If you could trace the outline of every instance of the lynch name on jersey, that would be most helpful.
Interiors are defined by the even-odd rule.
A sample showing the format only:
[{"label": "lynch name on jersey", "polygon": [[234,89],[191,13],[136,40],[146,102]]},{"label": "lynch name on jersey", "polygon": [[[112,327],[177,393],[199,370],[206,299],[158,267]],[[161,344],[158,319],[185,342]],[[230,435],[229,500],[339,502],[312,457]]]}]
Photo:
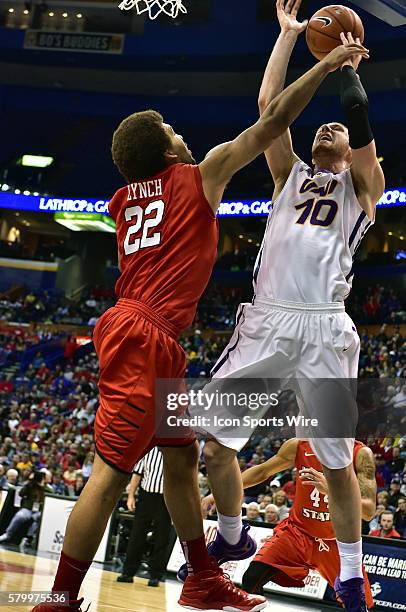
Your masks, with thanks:
[{"label": "lynch name on jersey", "polygon": [[138,199],[154,197],[158,196],[162,196],[163,191],[162,182],[162,178],[132,183],[127,186],[128,192],[128,196],[127,201]]}]

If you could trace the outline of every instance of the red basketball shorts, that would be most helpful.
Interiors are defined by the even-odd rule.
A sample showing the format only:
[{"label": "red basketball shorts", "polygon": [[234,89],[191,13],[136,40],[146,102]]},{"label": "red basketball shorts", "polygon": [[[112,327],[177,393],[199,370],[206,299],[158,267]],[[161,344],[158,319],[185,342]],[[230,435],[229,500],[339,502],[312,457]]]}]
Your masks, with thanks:
[{"label": "red basketball shorts", "polygon": [[[336,577],[340,574],[340,560],[336,540],[327,540],[317,539],[303,532],[288,518],[275,528],[273,536],[268,538],[256,555],[254,561],[264,563],[278,569],[279,573],[271,579],[282,586],[304,586],[303,580],[307,577],[309,570],[316,570],[333,588]],[[366,600],[369,608],[373,608],[373,599],[368,578],[364,569]]]},{"label": "red basketball shorts", "polygon": [[136,463],[155,446],[185,446],[190,444],[196,439],[192,430],[182,431],[182,437],[162,438],[156,436],[159,409],[156,399],[156,379],[183,379],[185,372],[185,353],[176,340],[177,333],[170,324],[145,304],[121,298],[115,306],[106,311],[98,321],[94,331],[93,340],[99,360],[100,373],[99,382],[99,399],[100,403],[95,420],[95,441],[97,452],[106,463],[125,473],[131,474]]}]

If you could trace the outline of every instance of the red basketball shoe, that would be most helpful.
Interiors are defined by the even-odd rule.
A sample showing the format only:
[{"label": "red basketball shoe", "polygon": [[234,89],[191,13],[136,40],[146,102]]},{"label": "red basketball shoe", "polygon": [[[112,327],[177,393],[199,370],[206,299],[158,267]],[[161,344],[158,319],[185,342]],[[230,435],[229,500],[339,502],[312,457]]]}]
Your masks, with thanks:
[{"label": "red basketball shoe", "polygon": [[77,600],[72,600],[69,602],[70,606],[61,606],[49,604],[39,604],[32,609],[31,612],[88,612],[90,607],[90,603],[86,609],[87,610],[82,610],[81,606],[83,602],[84,598]]},{"label": "red basketball shoe", "polygon": [[231,581],[215,563],[213,563],[213,569],[200,572],[195,575],[188,576],[184,584],[181,596],[178,602],[180,606],[193,610],[220,610],[230,612],[255,612],[264,609],[267,605],[267,601],[264,597],[255,595],[248,594],[234,585]]}]

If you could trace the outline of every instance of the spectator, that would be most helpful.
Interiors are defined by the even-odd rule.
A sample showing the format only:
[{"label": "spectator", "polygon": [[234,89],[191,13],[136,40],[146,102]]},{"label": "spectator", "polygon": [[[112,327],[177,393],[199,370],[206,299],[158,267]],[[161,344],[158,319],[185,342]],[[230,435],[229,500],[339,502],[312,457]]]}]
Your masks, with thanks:
[{"label": "spectator", "polygon": [[[32,461],[31,461],[29,453],[25,452],[22,455],[21,459],[16,465],[17,470],[21,471],[26,469],[29,468],[29,469],[33,467]],[[34,417],[35,419],[35,415],[34,413]]]},{"label": "spectator", "polygon": [[389,492],[385,490],[386,491],[382,491],[378,492],[377,497],[377,504],[379,505],[383,505],[387,510],[389,507]]},{"label": "spectator", "polygon": [[21,508],[13,517],[5,533],[0,536],[0,543],[4,544],[10,542],[18,533],[23,526],[32,522],[27,533],[26,540],[27,544],[31,542],[37,531],[45,495],[45,474],[39,472],[35,472],[29,482],[19,490],[19,494],[21,498]]},{"label": "spectator", "polygon": [[400,488],[401,495],[406,497],[406,470],[403,474],[401,489]]},{"label": "spectator", "polygon": [[397,478],[395,478],[391,480],[388,502],[389,506],[396,508],[398,503],[399,499],[401,496],[400,490],[401,486],[400,480]]},{"label": "spectator", "polygon": [[289,502],[293,502],[295,496],[296,490],[296,469],[295,467],[292,471],[290,479],[283,485],[282,489],[286,494],[289,501]]},{"label": "spectator", "polygon": [[198,483],[201,497],[205,497],[209,492],[208,480],[206,476],[201,472],[199,470],[198,477]]},{"label": "spectator", "polygon": [[94,452],[90,451],[86,456],[82,466],[82,474],[86,481],[88,480],[91,474],[93,466],[94,458]]},{"label": "spectator", "polygon": [[405,460],[400,457],[400,448],[395,446],[392,450],[392,460],[388,463],[388,467],[392,475],[393,474],[399,474],[402,472],[405,465]]},{"label": "spectator", "polygon": [[273,479],[270,484],[270,491],[271,489],[272,496],[278,491],[279,491],[281,487],[281,483],[279,479]]},{"label": "spectator", "polygon": [[270,495],[263,495],[258,497],[258,502],[260,506],[260,509],[261,511],[267,509],[265,508],[271,504],[272,504],[272,496]]},{"label": "spectator", "polygon": [[279,515],[280,520],[282,521],[289,516],[289,509],[287,505],[287,497],[286,493],[282,490],[275,492],[273,499],[273,503],[278,507]]},{"label": "spectator", "polygon": [[69,491],[71,495],[75,497],[79,497],[82,491],[85,486],[85,482],[84,478],[82,474],[78,473],[73,487],[69,487]]},{"label": "spectator", "polygon": [[392,476],[391,472],[389,468],[386,463],[385,457],[381,454],[376,455],[376,463],[377,483],[379,488],[385,487],[390,483]]},{"label": "spectator", "polygon": [[68,461],[67,469],[64,471],[63,476],[64,481],[67,487],[73,487],[76,481],[77,471],[78,473],[76,461],[72,458],[71,457]]},{"label": "spectator", "polygon": [[3,464],[0,464],[0,489],[3,489],[5,486],[7,482],[7,478],[5,474],[5,469]]},{"label": "spectator", "polygon": [[394,522],[394,527],[400,534],[403,539],[406,539],[406,497],[400,497],[398,501],[398,505],[395,513]]},{"label": "spectator", "polygon": [[264,520],[264,522],[269,524],[274,525],[278,524],[280,522],[279,509],[275,504],[268,504],[265,509]]},{"label": "spectator", "polygon": [[401,538],[400,534],[394,529],[394,513],[390,511],[385,510],[381,515],[380,522],[380,527],[370,532],[370,536],[385,538]]},{"label": "spectator", "polygon": [[382,513],[386,511],[386,507],[382,504],[377,504],[374,518],[370,521],[369,526],[369,532],[371,532],[378,529],[380,525],[380,518]]},{"label": "spectator", "polygon": [[15,488],[16,485],[18,480],[18,472],[15,468],[10,468],[6,473],[6,479],[7,479],[3,487],[5,489]]},{"label": "spectator", "polygon": [[52,479],[52,488],[54,492],[56,495],[67,496],[69,495],[69,491],[63,479],[63,474],[59,471],[57,471],[53,474]]},{"label": "spectator", "polygon": [[263,519],[260,515],[260,508],[258,503],[256,502],[252,502],[247,505],[246,510],[246,519],[250,521],[253,521],[262,522]]}]

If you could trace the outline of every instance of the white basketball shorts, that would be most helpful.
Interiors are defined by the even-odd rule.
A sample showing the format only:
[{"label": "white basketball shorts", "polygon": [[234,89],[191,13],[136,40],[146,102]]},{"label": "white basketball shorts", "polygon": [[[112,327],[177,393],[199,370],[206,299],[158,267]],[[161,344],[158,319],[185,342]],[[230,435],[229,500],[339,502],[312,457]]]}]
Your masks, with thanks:
[{"label": "white basketball shorts", "polygon": [[[307,438],[320,462],[329,469],[345,468],[353,462],[353,449],[357,416],[355,401],[354,382],[357,378],[360,341],[352,319],[346,314],[343,303],[307,304],[274,301],[256,298],[254,304],[240,304],[237,313],[235,331],[212,371],[212,382],[205,386],[205,390],[218,383],[218,379],[280,379],[285,387],[294,389],[301,414],[312,417],[322,417],[323,427],[302,431],[296,427],[296,437]],[[247,443],[249,437],[233,437],[236,432],[219,427],[207,432],[223,445],[238,451]],[[350,434],[343,434],[341,425],[348,422]]]}]

